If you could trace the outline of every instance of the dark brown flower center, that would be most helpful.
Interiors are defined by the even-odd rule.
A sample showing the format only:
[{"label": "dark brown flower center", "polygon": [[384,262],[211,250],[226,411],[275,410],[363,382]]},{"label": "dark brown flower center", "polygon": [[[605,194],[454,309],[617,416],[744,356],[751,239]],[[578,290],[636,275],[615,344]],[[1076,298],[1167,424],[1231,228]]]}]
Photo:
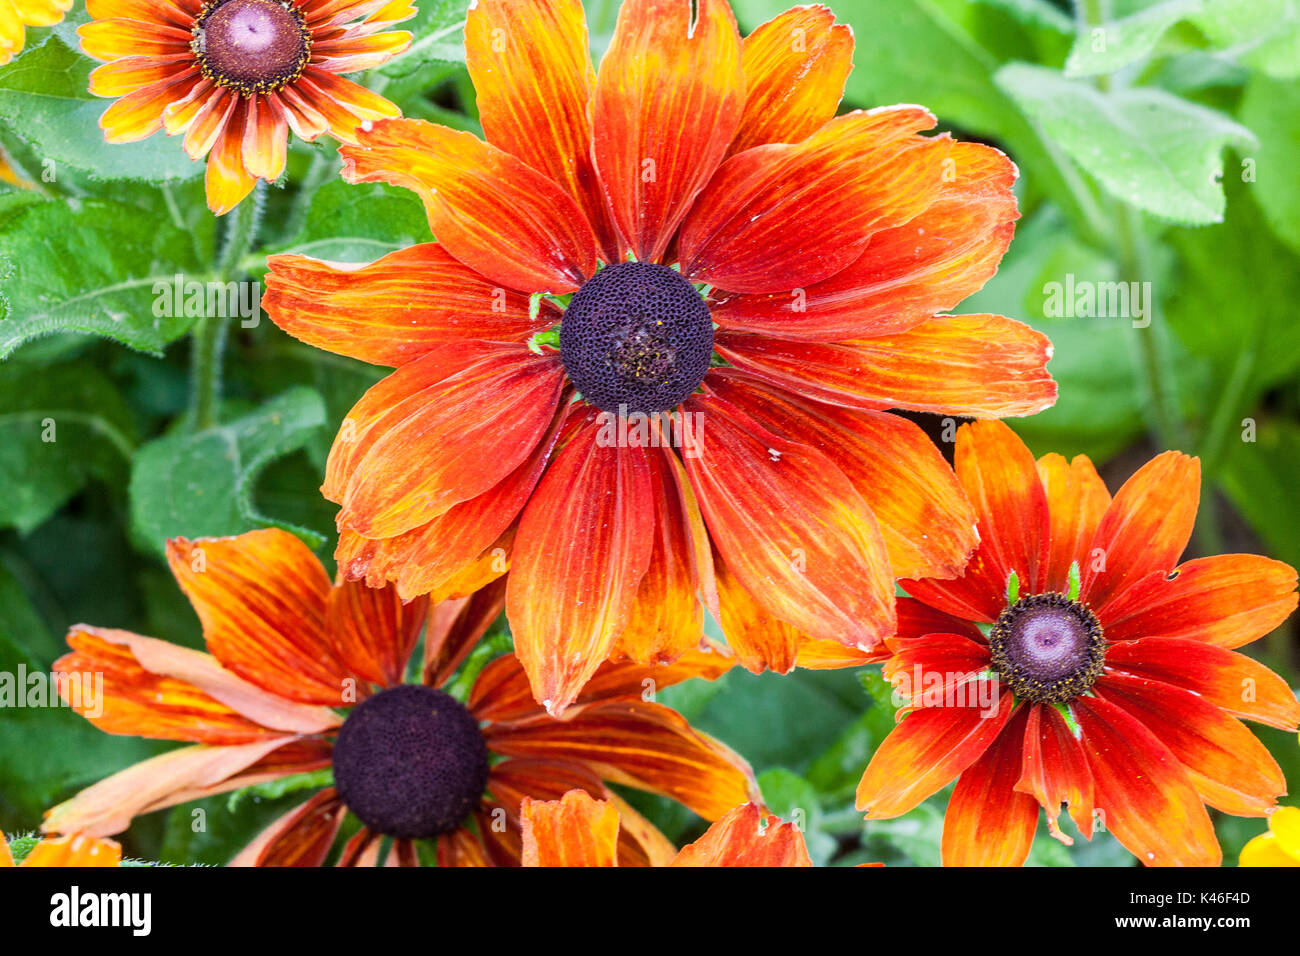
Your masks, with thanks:
[{"label": "dark brown flower center", "polygon": [[1103,671],[1105,641],[1100,623],[1088,607],[1055,592],[1024,597],[1004,610],[995,623],[989,636],[993,668],[1018,699],[1044,703],[1063,703],[1089,690]]},{"label": "dark brown flower center", "polygon": [[195,22],[191,46],[198,60],[201,72],[215,83],[247,95],[275,92],[300,76],[310,57],[311,37],[301,13],[290,0],[208,0]]},{"label": "dark brown flower center", "polygon": [[709,310],[697,290],[675,270],[652,263],[626,262],[609,266],[596,274],[574,294],[563,316],[560,334],[561,356],[570,378],[584,399],[606,412],[652,414],[673,410],[700,386],[709,368],[713,349],[713,326]]},{"label": "dark brown flower center", "polygon": [[488,751],[477,721],[461,703],[443,691],[420,685],[404,685],[381,691],[352,710],[339,731],[333,753],[334,782],[344,803],[360,820],[377,833],[400,838],[431,838],[454,830],[481,800],[488,776]]}]

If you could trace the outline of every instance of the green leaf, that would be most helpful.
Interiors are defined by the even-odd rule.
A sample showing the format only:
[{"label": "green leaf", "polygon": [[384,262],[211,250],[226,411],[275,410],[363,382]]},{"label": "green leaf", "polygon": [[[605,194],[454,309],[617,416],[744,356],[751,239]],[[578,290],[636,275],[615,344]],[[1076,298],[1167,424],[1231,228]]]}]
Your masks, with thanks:
[{"label": "green leaf", "polygon": [[838,842],[832,834],[823,831],[821,798],[816,788],[807,780],[783,768],[772,768],[760,774],[758,780],[764,800],[775,815],[797,827],[803,835],[805,844],[815,865],[825,866],[838,849]]},{"label": "green leaf", "polygon": [[1203,0],[1166,0],[1131,15],[1101,24],[1078,37],[1067,60],[1065,71],[1066,76],[1089,76],[1110,73],[1146,57],[1153,50],[1160,39],[1171,26],[1203,8]]},{"label": "green leaf", "polygon": [[[313,192],[303,226],[294,238],[273,251],[298,253],[316,258],[345,262],[370,262],[388,253],[432,238],[423,205],[414,192],[381,184],[351,185],[334,179]],[[250,266],[264,265],[264,253],[259,252]]]},{"label": "green leaf", "polygon": [[188,330],[195,317],[154,314],[159,301],[157,290],[170,286],[178,274],[200,281],[196,250],[201,247],[177,221],[145,214],[138,205],[106,200],[36,200],[0,196],[0,203],[0,359],[8,358],[19,345],[56,332],[87,333],[111,339],[139,351],[161,354],[162,347]]},{"label": "green leaf", "polygon": [[0,380],[0,526],[14,525],[24,534],[41,524],[93,476],[120,485],[124,481],[135,444],[135,428],[131,412],[110,381],[88,363],[76,362],[45,368],[12,366]]},{"label": "green leaf", "polygon": [[259,514],[254,503],[254,486],[259,473],[273,460],[303,447],[325,420],[324,402],[314,390],[296,387],[241,418],[197,433],[177,432],[143,446],[136,455],[129,491],[133,536],[143,547],[160,554],[168,538],[181,535],[189,537],[233,535],[260,527],[279,526],[298,534],[314,548],[324,543],[321,535]]},{"label": "green leaf", "polygon": [[[682,712],[693,725],[723,740],[747,757],[757,771],[779,766],[801,774],[816,756],[832,745],[845,727],[866,707],[853,671],[811,671],[798,669],[784,676],[767,673],[757,676],[737,668],[715,682],[693,681],[667,688],[659,695],[661,702]],[[691,698],[698,693],[704,700],[692,706]]]},{"label": "green leaf", "polygon": [[1022,23],[1047,28],[1063,34],[1074,34],[1074,23],[1071,17],[1048,0],[976,0],[978,2],[1003,9]]},{"label": "green leaf", "polygon": [[42,163],[42,169],[32,171],[57,182],[61,164],[82,170],[103,181],[129,179],[157,181],[193,178],[203,173],[204,165],[190,160],[178,140],[158,133],[138,143],[108,144],[98,124],[99,117],[114,101],[92,95],[88,90],[88,76],[96,62],[69,48],[60,37],[52,35],[40,46],[26,52],[0,69],[0,120],[10,125],[31,147]]},{"label": "green leaf", "polygon": [[1264,199],[1256,192],[1257,204],[1246,195],[1262,186],[1233,180],[1227,183],[1229,201],[1224,225],[1211,228],[1173,230],[1167,242],[1178,254],[1166,310],[1169,325],[1190,353],[1213,362],[1218,387],[1199,396],[1206,404],[1219,401],[1232,369],[1242,365],[1240,407],[1249,407],[1260,393],[1291,375],[1300,364],[1300,323],[1295,322],[1296,275],[1300,273],[1300,256],[1274,238],[1263,219]]},{"label": "green leaf", "polygon": [[1067,80],[1054,70],[1026,64],[1011,64],[998,71],[997,81],[1078,165],[1124,202],[1172,221],[1190,224],[1205,224],[1223,221],[1224,198],[1219,179],[1222,174],[1222,149],[1227,146],[1253,150],[1257,143],[1250,131],[1221,114],[1158,89],[1130,88],[1103,94],[1088,84]]},{"label": "green leaf", "polygon": [[1063,285],[1071,275],[1079,282],[1110,282],[1116,278],[1114,263],[1070,235],[1062,215],[1050,207],[1019,224],[1017,235],[996,276],[981,290],[963,303],[962,311],[1004,314],[1027,322],[1050,337],[1054,351],[1048,369],[1061,387],[1056,405],[1038,415],[1013,421],[1014,428],[1039,454],[1052,450],[1068,456],[1083,453],[1101,462],[1144,430],[1133,357],[1135,331],[1130,318],[1047,316],[1046,311],[1052,283]]},{"label": "green leaf", "polygon": [[227,795],[226,810],[234,813],[245,800],[277,799],[286,795],[308,789],[316,790],[333,785],[334,779],[332,767],[294,774],[239,789]]},{"label": "green leaf", "polygon": [[400,26],[412,33],[414,38],[409,48],[379,69],[381,76],[402,77],[430,63],[463,63],[465,59],[464,38],[464,25],[469,4],[468,0],[422,0],[417,18]]},{"label": "green leaf", "polygon": [[1191,19],[1225,56],[1235,57],[1240,62],[1278,79],[1293,79],[1300,75],[1300,0],[1206,0],[1204,10]]},{"label": "green leaf", "polygon": [[1296,475],[1300,475],[1300,427],[1291,421],[1259,422],[1252,435],[1248,426],[1237,427],[1229,440],[1220,478],[1223,487],[1235,507],[1248,521],[1266,545],[1269,553],[1294,566],[1300,565],[1300,515],[1295,506]]},{"label": "green leaf", "polygon": [[[36,827],[44,810],[70,795],[75,790],[95,782],[131,764],[149,758],[161,748],[155,743],[137,738],[106,735],[66,706],[50,704],[47,692],[45,706],[6,706],[0,725],[0,778],[5,784],[0,790],[0,829],[15,832]],[[25,674],[27,681],[39,680],[49,692],[48,667],[20,649],[21,635],[0,634],[0,674],[11,675]],[[24,698],[25,704],[36,698]]]},{"label": "green leaf", "polygon": [[1287,243],[1293,251],[1300,253],[1300,178],[1297,174],[1295,160],[1300,153],[1300,83],[1279,81],[1258,74],[1247,84],[1240,108],[1240,118],[1259,138],[1259,147],[1251,158],[1256,180],[1251,189],[1265,218],[1277,236]]}]

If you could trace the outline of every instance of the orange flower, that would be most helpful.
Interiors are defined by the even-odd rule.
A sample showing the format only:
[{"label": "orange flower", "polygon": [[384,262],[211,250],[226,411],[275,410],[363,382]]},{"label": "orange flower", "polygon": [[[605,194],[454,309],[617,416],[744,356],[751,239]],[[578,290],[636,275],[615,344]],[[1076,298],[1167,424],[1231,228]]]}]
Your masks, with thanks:
[{"label": "orange flower", "polygon": [[1222,856],[1205,804],[1234,815],[1265,816],[1286,788],[1282,770],[1239,717],[1295,731],[1300,707],[1285,680],[1236,650],[1278,626],[1297,606],[1295,569],[1254,555],[1228,555],[1178,562],[1191,534],[1199,497],[1199,462],[1178,452],[1162,453],[1139,470],[1112,499],[1087,457],[1033,456],[1009,428],[999,423],[975,423],[958,430],[955,471],[978,513],[981,542],[962,578],[900,582],[911,598],[900,600],[901,633],[891,641],[886,675],[910,702],[907,714],[874,755],[859,785],[857,804],[871,818],[898,817],[958,777],[947,809],[941,847],[945,864],[1020,865],[1030,850],[1041,804],[1053,835],[1068,845],[1056,822],[1063,802],[1081,833],[1091,839],[1095,810],[1100,823],[1145,864],[1218,865]]},{"label": "orange flower", "polygon": [[[465,705],[442,688],[501,610],[504,588],[497,584],[468,598],[432,606],[423,598],[404,605],[391,588],[373,589],[353,583],[332,586],[317,558],[297,538],[280,530],[262,530],[231,538],[169,541],[168,554],[173,572],[199,615],[210,655],[123,631],[78,625],[68,635],[72,651],[54,665],[59,674],[104,674],[102,713],[89,713],[69,691],[68,702],[106,732],[192,743],[121,771],[47,812],[46,832],[117,833],[141,813],[290,775],[333,767],[333,783],[266,829],[234,862],[253,865],[319,865],[326,859],[348,809],[365,825],[343,850],[340,864],[374,864],[381,836],[393,836],[396,863],[415,864],[414,838],[436,839],[442,865],[515,864],[520,858],[518,811],[524,797],[551,799],[577,787],[618,805],[627,825],[619,845],[622,863],[644,863],[672,852],[663,836],[606,788],[606,780],[668,795],[712,821],[758,792],[745,761],[716,741],[692,729],[675,711],[644,699],[646,692],[698,676],[715,679],[733,662],[721,653],[697,652],[669,667],[605,666],[562,722],[541,713],[530,700],[525,677],[513,655],[497,658],[480,671]],[[422,631],[426,637],[420,684],[401,683]]]},{"label": "orange flower", "polygon": [[25,41],[25,28],[34,26],[39,27],[51,26],[61,22],[72,5],[72,0],[0,0],[0,65],[6,64],[23,49]]},{"label": "orange flower", "polygon": [[[19,866],[27,867],[116,867],[121,865],[121,847],[115,841],[76,834],[67,836],[43,838],[31,848]],[[4,834],[0,831],[0,868],[15,867],[13,855]]]},{"label": "orange flower", "polygon": [[298,255],[272,256],[263,307],[279,326],[306,343],[398,370],[367,393],[346,418],[329,460],[323,494],[340,505],[338,561],[347,578],[395,584],[402,596],[463,594],[514,564],[506,608],[536,698],[558,715],[606,659],[671,660],[701,642],[704,606],[743,621],[752,603],[787,629],[787,640],[754,645],[739,626],[728,637],[745,666],[788,671],[806,640],[871,652],[894,629],[893,575],[956,575],[974,546],[973,513],[936,448],[892,407],[989,417],[1032,414],[1055,401],[1045,337],[1000,315],[941,316],[992,276],[1014,230],[1013,164],[995,148],[918,135],[935,121],[923,108],[897,107],[834,116],[853,53],[851,33],[822,6],[793,8],[742,40],[724,0],[627,0],[598,74],[590,64],[582,5],[576,0],[480,0],[468,13],[465,48],[487,141],[418,120],[378,121],[342,151],[348,180],[393,182],[421,195],[436,238],[365,265],[330,264]]},{"label": "orange flower", "polygon": [[[521,808],[523,841],[522,865],[575,867],[618,866],[619,810],[608,801],[596,800],[582,790],[567,792],[561,800],[541,801],[525,798]],[[712,866],[735,867],[812,866],[801,832],[794,825],[764,814],[751,802],[730,811],[711,826],[699,840],[687,846],[665,863],[669,866]]]},{"label": "orange flower", "polygon": [[107,63],[90,73],[90,92],[107,97],[121,97],[100,118],[108,142],[133,142],[163,129],[170,135],[184,134],[183,148],[195,160],[207,155],[206,188],[209,208],[219,216],[229,211],[251,192],[258,178],[275,182],[285,170],[289,129],[308,142],[327,132],[343,142],[356,142],[355,129],[366,121],[401,115],[390,101],[338,75],[379,66],[409,46],[411,35],[406,31],[379,32],[416,14],[409,0],[86,0],[93,21],[78,28],[85,53]]}]

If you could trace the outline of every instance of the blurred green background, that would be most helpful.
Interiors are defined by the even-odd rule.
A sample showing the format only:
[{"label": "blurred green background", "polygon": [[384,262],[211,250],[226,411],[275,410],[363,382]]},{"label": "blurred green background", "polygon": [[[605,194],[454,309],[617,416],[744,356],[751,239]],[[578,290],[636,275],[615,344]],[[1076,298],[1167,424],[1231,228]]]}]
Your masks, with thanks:
[{"label": "blurred green background", "polygon": [[[1113,489],[1156,451],[1175,447],[1203,458],[1204,489],[1192,553],[1261,552],[1300,565],[1300,511],[1294,504],[1300,461],[1300,175],[1300,2],[1296,0],[1092,0],[1075,6],[1051,0],[839,0],[828,5],[855,30],[856,54],[844,108],[911,102],[927,105],[956,136],[997,144],[1019,164],[1021,223],[999,274],[960,310],[997,312],[1029,322],[1052,337],[1061,399],[1049,412],[1011,423],[1037,453],[1089,454]],[[260,278],[266,253],[290,250],[359,262],[430,237],[420,202],[404,191],[340,183],[334,143],[292,144],[288,180],[220,222],[204,208],[200,167],[164,136],[120,148],[105,145],[94,122],[107,103],[85,92],[92,61],[76,52],[75,26],[87,18],[80,2],[62,25],[28,32],[28,49],[0,71],[0,145],[16,186],[0,186],[0,672],[49,668],[73,622],[120,627],[199,647],[198,623],[160,560],[165,536],[229,534],[272,523],[296,530],[330,562],[333,509],[317,493],[325,455],[342,415],[382,371],[299,345],[270,324],[154,317],[152,283],[163,278]],[[674,687],[664,698],[750,759],[775,810],[798,814],[817,862],[937,865],[945,791],[901,819],[864,825],[851,802],[863,766],[894,720],[878,668],[772,677],[735,673],[715,684]],[[166,746],[103,735],[65,709],[0,710],[0,830],[29,831],[52,802]],[[361,78],[414,116],[479,131],[459,38],[465,0],[423,0],[412,52]],[[210,799],[207,833],[192,833],[188,807],[140,820],[123,839],[130,856],[175,862],[222,862],[299,795]],[[1140,283],[1142,315],[1053,315],[1052,283]],[[1031,864],[1134,865],[1107,833],[1067,850],[1042,831]],[[1296,685],[1300,680],[1296,621],[1247,649]],[[635,799],[676,840],[694,837],[702,823],[664,800]],[[1265,823],[1216,815],[1227,864]],[[1300,753],[1295,736],[1259,729],[1298,794]],[[596,55],[609,43],[618,3],[587,3]],[[774,0],[735,2],[743,33],[786,7]],[[58,441],[39,441],[44,419],[57,421]]]}]

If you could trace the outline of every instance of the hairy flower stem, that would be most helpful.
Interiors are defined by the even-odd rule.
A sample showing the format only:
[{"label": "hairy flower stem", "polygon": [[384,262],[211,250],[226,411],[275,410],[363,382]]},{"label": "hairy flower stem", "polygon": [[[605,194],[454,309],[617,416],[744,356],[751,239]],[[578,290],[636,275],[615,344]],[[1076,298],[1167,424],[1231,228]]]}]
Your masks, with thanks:
[{"label": "hairy flower stem", "polygon": [[[198,320],[191,333],[191,382],[190,425],[197,432],[214,426],[218,422],[222,387],[222,360],[228,333],[228,316],[208,315]],[[265,183],[259,181],[253,194],[229,214],[221,248],[216,264],[216,280],[224,283],[238,280],[243,273],[242,262],[255,240],[261,221],[265,200]]]}]

